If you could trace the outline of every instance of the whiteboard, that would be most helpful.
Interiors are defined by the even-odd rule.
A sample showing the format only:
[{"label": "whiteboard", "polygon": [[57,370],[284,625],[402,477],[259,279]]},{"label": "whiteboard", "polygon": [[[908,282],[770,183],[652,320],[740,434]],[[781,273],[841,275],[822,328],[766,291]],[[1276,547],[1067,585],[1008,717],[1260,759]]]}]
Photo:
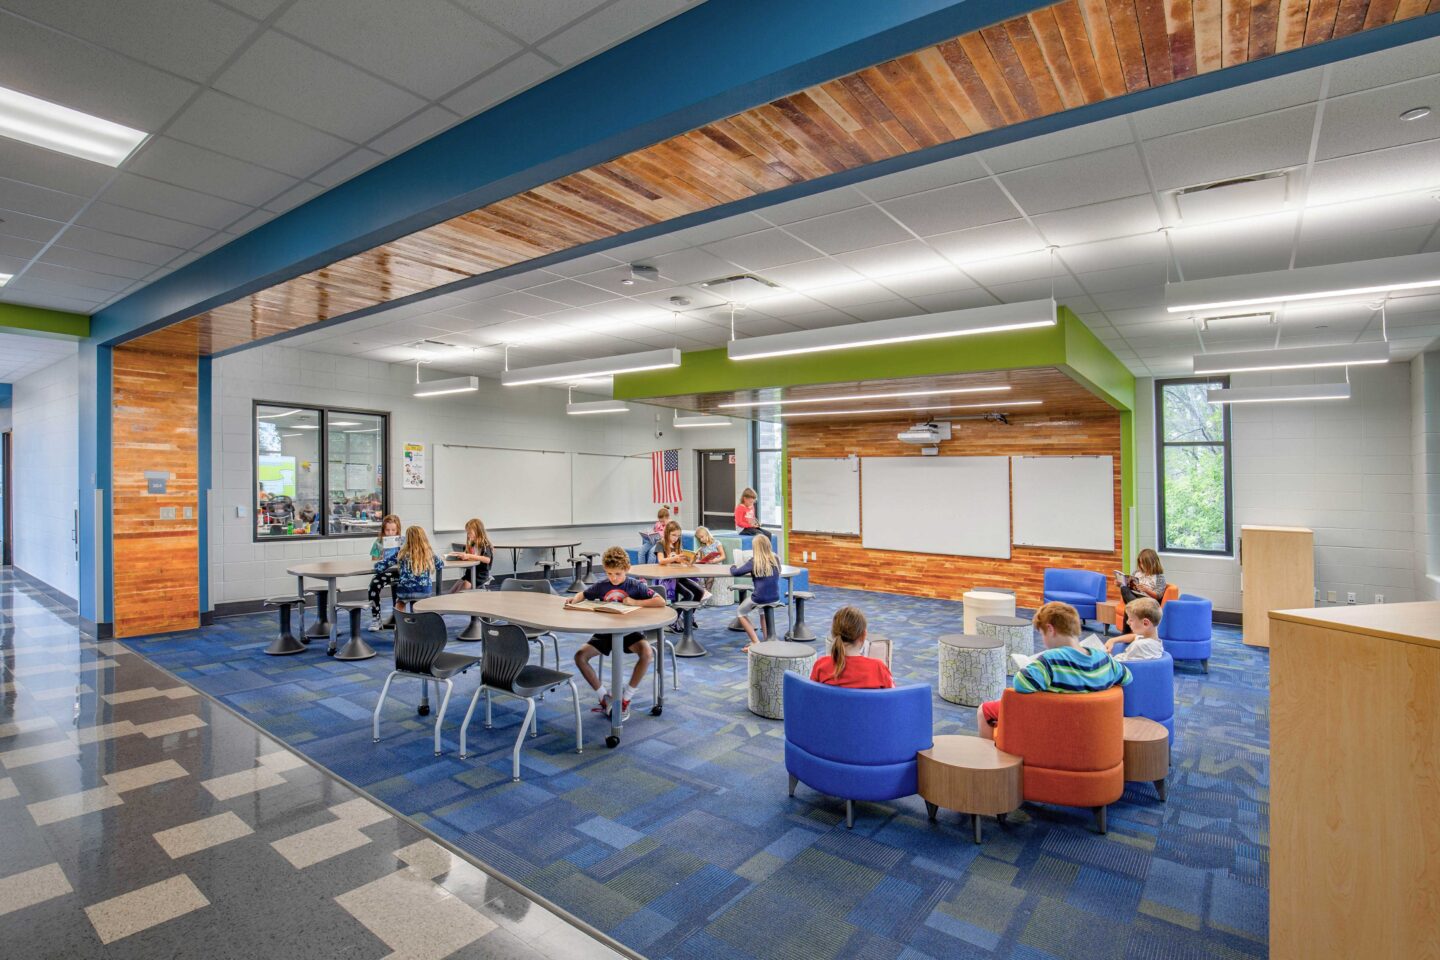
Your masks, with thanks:
[{"label": "whiteboard", "polygon": [[434,498],[433,526],[436,532],[461,531],[467,519],[479,516],[490,529],[568,526],[572,522],[570,453],[562,452],[458,446],[435,444],[433,450]]},{"label": "whiteboard", "polygon": [[636,522],[653,523],[657,506],[651,501],[653,491],[651,459],[605,454],[574,453],[572,457],[572,522],[576,525],[594,525]]},{"label": "whiteboard", "polygon": [[791,458],[790,463],[790,482],[791,530],[820,533],[855,535],[861,534],[859,458]]},{"label": "whiteboard", "polygon": [[1002,456],[864,457],[862,463],[863,544],[864,548],[1007,559],[1011,556],[1009,458]]},{"label": "whiteboard", "polygon": [[1115,548],[1115,520],[1113,458],[1109,456],[1089,456],[1071,457],[1012,457],[1013,483],[1014,544],[1018,545],[1112,552]]}]

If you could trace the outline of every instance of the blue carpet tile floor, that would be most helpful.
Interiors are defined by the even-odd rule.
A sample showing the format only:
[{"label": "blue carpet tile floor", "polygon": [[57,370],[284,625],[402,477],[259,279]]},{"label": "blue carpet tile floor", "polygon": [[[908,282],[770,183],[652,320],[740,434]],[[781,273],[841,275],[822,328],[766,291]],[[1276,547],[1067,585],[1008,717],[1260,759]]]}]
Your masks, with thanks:
[{"label": "blue carpet tile floor", "polygon": [[[734,609],[702,610],[700,637],[711,655],[680,662],[681,689],[668,692],[663,717],[649,716],[647,681],[617,750],[602,746],[606,727],[586,695],[586,752],[576,755],[568,693],[539,704],[540,735],[522,751],[524,782],[511,783],[509,752],[524,706],[497,698],[494,731],[472,722],[469,760],[458,759],[458,726],[476,674],[460,678],[444,732],[445,754],[433,757],[429,724],[415,713],[419,685],[399,680],[383,715],[381,743],[372,744],[369,719],[392,652],[387,633],[375,641],[380,656],[364,662],[335,662],[316,649],[279,659],[261,653],[276,631],[274,614],[229,618],[195,632],[129,641],[134,648],[364,790],[648,957],[705,960],[861,958],[1067,960],[1232,960],[1268,956],[1268,661],[1265,653],[1242,645],[1237,628],[1217,627],[1209,676],[1190,663],[1177,668],[1177,737],[1168,803],[1161,804],[1150,784],[1131,784],[1110,811],[1108,836],[1096,835],[1089,811],[1026,805],[1003,826],[988,818],[983,846],[972,844],[968,818],[945,810],[932,825],[919,798],[857,806],[855,829],[844,828],[844,803],[802,787],[789,799],[783,760],[783,724],[749,714],[743,636],[725,630]],[[938,635],[962,631],[960,603],[817,587],[806,617],[820,632],[837,606],[852,602],[867,612],[872,633],[893,638],[896,682],[936,684]],[[974,711],[935,698],[935,733],[974,733]],[[561,638],[567,660],[579,639]],[[452,636],[466,622],[452,617]]]}]

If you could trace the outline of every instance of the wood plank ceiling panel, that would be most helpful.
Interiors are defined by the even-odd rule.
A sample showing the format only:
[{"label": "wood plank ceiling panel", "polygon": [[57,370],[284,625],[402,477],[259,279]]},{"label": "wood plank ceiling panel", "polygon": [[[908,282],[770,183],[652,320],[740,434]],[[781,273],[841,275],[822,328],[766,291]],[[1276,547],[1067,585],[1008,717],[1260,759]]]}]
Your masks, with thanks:
[{"label": "wood plank ceiling panel", "polygon": [[1032,12],[809,88],[518,194],[198,315],[181,340],[195,339],[203,353],[216,352],[632,230],[965,137],[1423,14],[1427,0],[1065,0]]}]

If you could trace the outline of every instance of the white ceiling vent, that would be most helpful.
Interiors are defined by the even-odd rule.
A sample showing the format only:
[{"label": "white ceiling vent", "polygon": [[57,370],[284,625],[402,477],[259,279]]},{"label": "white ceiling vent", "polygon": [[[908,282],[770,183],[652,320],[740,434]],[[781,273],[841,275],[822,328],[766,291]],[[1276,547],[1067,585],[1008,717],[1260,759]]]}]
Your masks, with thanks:
[{"label": "white ceiling vent", "polygon": [[699,286],[709,292],[738,304],[743,304],[760,297],[770,295],[778,288],[777,284],[752,274],[740,274],[702,282]]},{"label": "white ceiling vent", "polygon": [[1188,187],[1175,191],[1173,195],[1180,219],[1187,224],[1233,219],[1276,212],[1285,207],[1288,193],[1288,170]]}]

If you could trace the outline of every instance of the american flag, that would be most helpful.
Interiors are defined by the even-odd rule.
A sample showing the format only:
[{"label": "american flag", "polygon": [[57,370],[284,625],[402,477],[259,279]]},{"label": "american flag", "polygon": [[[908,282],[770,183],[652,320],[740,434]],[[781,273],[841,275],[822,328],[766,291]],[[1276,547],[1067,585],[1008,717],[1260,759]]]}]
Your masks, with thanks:
[{"label": "american flag", "polygon": [[661,504],[679,503],[682,499],[679,465],[679,450],[672,450],[652,452],[653,502]]}]

